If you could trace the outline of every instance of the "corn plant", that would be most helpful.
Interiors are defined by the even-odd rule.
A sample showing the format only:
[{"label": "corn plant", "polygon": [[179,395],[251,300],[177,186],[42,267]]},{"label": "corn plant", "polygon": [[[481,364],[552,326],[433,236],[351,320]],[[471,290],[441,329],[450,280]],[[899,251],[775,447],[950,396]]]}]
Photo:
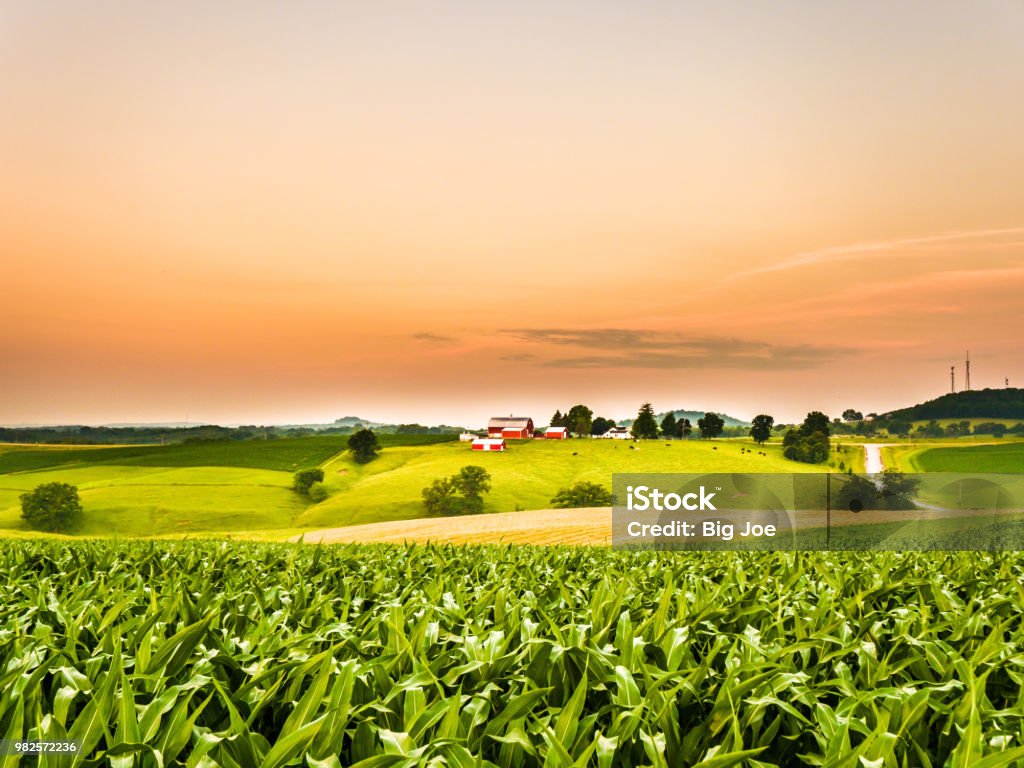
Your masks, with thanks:
[{"label": "corn plant", "polygon": [[[24,764],[61,765],[265,767],[499,766],[503,768],[667,766],[983,766],[1024,766],[1024,556],[1013,553],[688,553],[618,552],[597,548],[254,545],[237,543],[6,542],[0,560],[0,738],[74,740],[81,746],[75,755],[20,758]],[[0,765],[18,765],[18,756],[5,756]]]}]

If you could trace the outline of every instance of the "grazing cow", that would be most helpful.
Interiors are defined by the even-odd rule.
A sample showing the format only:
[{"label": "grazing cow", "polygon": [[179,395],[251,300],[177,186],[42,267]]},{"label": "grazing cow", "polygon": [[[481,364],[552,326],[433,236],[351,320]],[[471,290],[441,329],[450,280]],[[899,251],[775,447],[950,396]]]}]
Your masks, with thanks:
[{"label": "grazing cow", "polygon": [[717,446],[713,446],[712,448],[713,450],[717,450]]}]

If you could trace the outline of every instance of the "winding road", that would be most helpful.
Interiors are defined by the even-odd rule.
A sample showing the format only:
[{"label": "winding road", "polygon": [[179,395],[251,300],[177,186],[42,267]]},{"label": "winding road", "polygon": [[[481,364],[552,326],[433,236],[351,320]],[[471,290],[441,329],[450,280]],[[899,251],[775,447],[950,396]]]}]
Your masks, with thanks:
[{"label": "winding road", "polygon": [[884,462],[882,456],[882,448],[887,447],[892,444],[867,443],[869,444],[861,444],[865,452],[865,472],[868,474],[874,474],[883,472],[885,468]]}]

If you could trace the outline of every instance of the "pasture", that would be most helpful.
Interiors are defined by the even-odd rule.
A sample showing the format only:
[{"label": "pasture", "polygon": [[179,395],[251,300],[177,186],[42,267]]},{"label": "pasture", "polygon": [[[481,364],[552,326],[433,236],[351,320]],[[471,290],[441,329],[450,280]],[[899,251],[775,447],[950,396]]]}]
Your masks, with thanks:
[{"label": "pasture", "polygon": [[[463,466],[474,464],[486,467],[492,476],[492,490],[485,498],[485,512],[547,509],[556,491],[583,479],[610,486],[613,472],[768,472],[821,471],[825,468],[785,461],[777,444],[758,449],[750,441],[653,441],[637,444],[608,440],[588,440],[511,442],[506,453],[481,454],[458,442],[437,442],[437,436],[383,435],[384,451],[368,465],[357,465],[345,449],[345,438],[323,437],[169,446],[82,448],[4,446],[0,458],[0,530],[21,531],[19,495],[45,482],[69,482],[79,487],[86,516],[79,533],[89,535],[153,536],[256,532],[284,537],[306,530],[420,517],[424,514],[420,492],[435,479],[456,473]],[[322,465],[330,497],[318,505],[290,490],[294,469]]]},{"label": "pasture", "polygon": [[990,436],[984,444],[956,443],[948,440],[900,445],[891,445],[882,449],[884,460],[887,467],[907,472],[1019,473],[1024,471],[1024,442],[1006,439],[994,442]]}]

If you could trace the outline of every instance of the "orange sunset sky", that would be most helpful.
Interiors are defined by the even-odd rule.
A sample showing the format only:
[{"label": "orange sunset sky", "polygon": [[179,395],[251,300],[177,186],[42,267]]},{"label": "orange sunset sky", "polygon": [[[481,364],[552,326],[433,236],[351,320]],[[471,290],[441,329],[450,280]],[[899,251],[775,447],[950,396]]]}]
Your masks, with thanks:
[{"label": "orange sunset sky", "polygon": [[883,411],[949,391],[949,367],[971,350],[973,387],[1024,385],[1024,6],[1020,0],[961,2],[556,2],[325,2],[123,3],[14,0],[0,3],[0,424],[208,421],[215,423],[324,422],[343,416],[477,426],[496,413],[531,415],[543,425],[554,410],[582,402],[615,419],[634,415],[640,403],[797,420],[809,409]]}]

